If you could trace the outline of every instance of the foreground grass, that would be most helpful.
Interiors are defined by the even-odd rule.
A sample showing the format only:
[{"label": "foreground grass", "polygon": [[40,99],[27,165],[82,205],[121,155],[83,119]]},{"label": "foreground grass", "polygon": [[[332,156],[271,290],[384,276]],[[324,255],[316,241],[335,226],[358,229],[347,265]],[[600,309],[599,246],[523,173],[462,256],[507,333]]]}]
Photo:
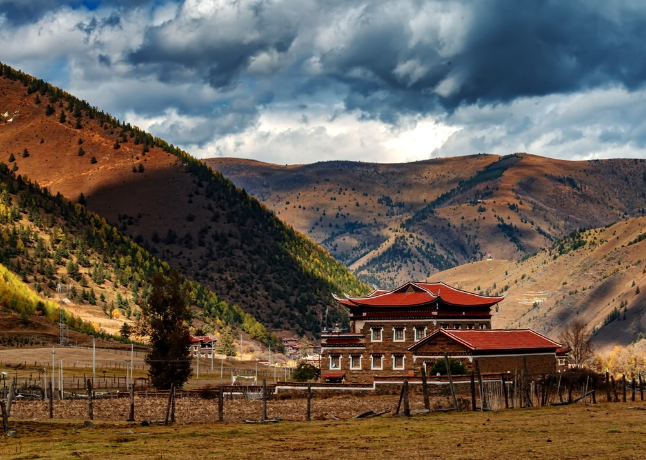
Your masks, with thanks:
[{"label": "foreground grass", "polygon": [[272,424],[204,424],[143,427],[139,424],[100,422],[91,427],[84,427],[82,422],[12,422],[11,426],[18,434],[0,440],[0,459],[68,458],[102,459],[111,458],[142,459],[262,459],[266,458],[307,459],[327,459],[339,457],[369,459],[400,458],[412,459],[433,458],[559,458],[568,459],[591,458],[635,459],[646,457],[646,410],[637,410],[630,407],[646,408],[644,402],[620,404],[581,405],[483,413],[438,413],[413,417],[409,419],[387,416],[372,419],[340,421],[284,422]]}]

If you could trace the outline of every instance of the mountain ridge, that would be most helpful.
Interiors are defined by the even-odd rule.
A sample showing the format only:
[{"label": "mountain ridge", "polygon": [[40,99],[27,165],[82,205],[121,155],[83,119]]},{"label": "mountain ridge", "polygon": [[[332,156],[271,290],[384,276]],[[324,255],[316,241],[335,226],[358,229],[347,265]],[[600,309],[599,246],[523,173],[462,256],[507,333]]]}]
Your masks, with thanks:
[{"label": "mountain ridge", "polygon": [[385,287],[393,287],[409,279],[431,276],[438,271],[487,257],[517,259],[530,255],[579,228],[592,228],[610,224],[626,217],[646,215],[646,161],[639,159],[572,161],[558,160],[521,153],[503,156],[481,154],[397,164],[351,163],[324,162],[307,165],[279,166],[236,159],[220,158],[202,160],[260,199],[279,216],[321,244],[366,282]]},{"label": "mountain ridge", "polygon": [[104,113],[71,95],[40,80],[0,64],[0,112],[18,113],[11,122],[0,126],[0,160],[7,162],[12,155],[11,169],[74,201],[83,201],[89,210],[96,212],[153,253],[187,276],[214,290],[230,305],[238,305],[261,320],[271,330],[291,330],[302,334],[320,330],[324,309],[329,308],[331,321],[344,323],[348,317],[332,300],[331,293],[344,291],[360,293],[368,289],[322,248],[280,220],[255,199],[223,177],[175,146]]}]

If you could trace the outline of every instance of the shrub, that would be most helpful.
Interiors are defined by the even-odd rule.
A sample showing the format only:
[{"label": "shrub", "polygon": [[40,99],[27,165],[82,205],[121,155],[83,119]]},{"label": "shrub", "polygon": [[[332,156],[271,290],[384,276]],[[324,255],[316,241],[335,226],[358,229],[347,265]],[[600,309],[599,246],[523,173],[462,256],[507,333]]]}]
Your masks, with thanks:
[{"label": "shrub", "polygon": [[292,378],[296,381],[300,382],[304,382],[310,380],[317,379],[320,374],[320,370],[315,366],[304,361],[301,361],[294,370],[292,374]]},{"label": "shrub", "polygon": [[[463,363],[456,359],[449,359],[449,363],[450,369],[452,375],[464,374],[466,373],[466,369]],[[437,375],[438,373],[441,375],[447,375],[446,367],[446,363],[444,359],[439,359],[441,360],[436,361],[430,371],[428,375]]]}]

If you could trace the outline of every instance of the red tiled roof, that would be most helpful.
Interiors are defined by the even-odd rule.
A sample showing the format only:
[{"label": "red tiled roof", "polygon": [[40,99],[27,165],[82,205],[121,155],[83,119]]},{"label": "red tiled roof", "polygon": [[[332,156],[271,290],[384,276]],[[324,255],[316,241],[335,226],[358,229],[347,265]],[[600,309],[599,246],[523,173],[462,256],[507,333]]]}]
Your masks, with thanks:
[{"label": "red tiled roof", "polygon": [[190,339],[190,343],[207,342],[215,341],[215,339],[214,337],[204,336],[191,336]]},{"label": "red tiled roof", "polygon": [[556,354],[561,356],[565,356],[569,354],[571,351],[572,350],[566,347],[561,347],[556,350]]},{"label": "red tiled roof", "polygon": [[330,378],[342,378],[346,375],[345,374],[344,372],[331,372],[329,373],[324,373],[322,376],[323,379]]},{"label": "red tiled roof", "polygon": [[504,299],[504,296],[486,296],[461,290],[453,287],[442,282],[437,283],[416,283],[420,286],[439,296],[444,302],[456,305],[463,305],[467,306],[474,305],[492,305],[499,302]]},{"label": "red tiled roof", "polygon": [[335,300],[348,307],[360,306],[377,307],[390,307],[394,306],[407,307],[426,305],[435,301],[438,297],[445,303],[458,306],[490,306],[503,300],[505,296],[485,296],[457,289],[443,283],[417,283],[409,282],[396,289],[388,291],[379,289],[374,291],[366,297],[353,297],[339,298],[335,296]]},{"label": "red tiled roof", "polygon": [[453,330],[439,329],[425,338],[412,345],[408,350],[414,350],[418,348],[422,345],[431,341],[439,335],[444,335],[462,344],[473,351],[493,351],[516,350],[535,350],[556,351],[562,345],[530,329],[506,330]]}]

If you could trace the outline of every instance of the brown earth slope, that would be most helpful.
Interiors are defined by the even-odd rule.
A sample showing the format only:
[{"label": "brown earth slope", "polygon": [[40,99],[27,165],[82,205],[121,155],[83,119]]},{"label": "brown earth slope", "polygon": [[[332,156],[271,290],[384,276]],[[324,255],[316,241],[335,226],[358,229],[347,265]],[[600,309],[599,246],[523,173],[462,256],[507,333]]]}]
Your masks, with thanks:
[{"label": "brown earth slope", "polygon": [[0,160],[21,174],[73,200],[79,200],[81,193],[87,201],[87,207],[102,216],[186,275],[211,288],[230,304],[237,304],[274,329],[290,329],[298,332],[318,330],[324,308],[331,304],[330,316],[332,321],[341,318],[333,304],[331,293],[347,291],[359,293],[368,289],[325,251],[285,225],[252,198],[225,179],[164,142],[97,111],[91,111],[72,96],[50,87],[38,86],[39,82],[5,67],[5,76],[0,77],[0,113],[13,114],[11,123],[4,116],[0,122]]},{"label": "brown earth slope", "polygon": [[528,327],[557,338],[566,324],[575,319],[582,320],[594,332],[593,339],[600,351],[606,351],[614,345],[625,345],[646,336],[646,216],[622,221],[610,226],[575,233],[555,243],[552,247],[522,261],[488,260],[466,264],[434,275],[464,289],[485,293],[508,292],[493,318],[493,327]]},{"label": "brown earth slope", "polygon": [[376,164],[352,162],[326,162],[307,165],[281,166],[245,160],[221,158],[203,160],[209,165],[258,198],[283,219],[321,244],[365,281],[386,287],[398,285],[409,279],[426,279],[438,271],[469,262],[488,258],[501,259],[520,259],[545,247],[576,229],[604,226],[625,218],[646,214],[646,160],[599,160],[574,162],[545,158],[527,154],[503,156],[485,155],[439,159],[403,164]]}]

